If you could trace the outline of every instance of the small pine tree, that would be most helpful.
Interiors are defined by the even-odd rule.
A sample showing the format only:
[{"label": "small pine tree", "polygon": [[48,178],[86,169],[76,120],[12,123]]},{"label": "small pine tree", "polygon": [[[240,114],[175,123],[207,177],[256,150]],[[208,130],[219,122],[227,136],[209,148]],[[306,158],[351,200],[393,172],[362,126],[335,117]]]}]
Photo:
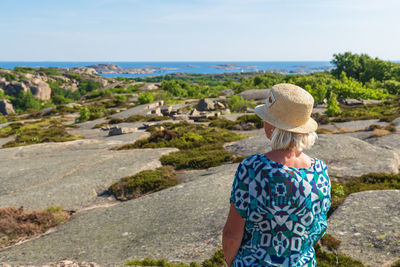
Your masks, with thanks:
[{"label": "small pine tree", "polygon": [[77,119],[76,117],[76,122],[81,122],[86,121],[90,119],[90,114],[91,114],[88,108],[86,107],[85,107],[80,111],[80,115]]},{"label": "small pine tree", "polygon": [[324,112],[329,116],[336,116],[342,113],[342,112],[340,108],[337,100],[337,96],[336,94],[332,92],[329,97],[327,105],[327,110]]}]

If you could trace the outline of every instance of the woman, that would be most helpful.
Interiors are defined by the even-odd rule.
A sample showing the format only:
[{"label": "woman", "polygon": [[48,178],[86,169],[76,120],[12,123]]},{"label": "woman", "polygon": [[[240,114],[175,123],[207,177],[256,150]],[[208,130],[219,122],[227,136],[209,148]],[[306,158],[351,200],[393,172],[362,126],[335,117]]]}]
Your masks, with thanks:
[{"label": "woman", "polygon": [[313,245],[324,235],[326,228],[326,214],[330,207],[330,191],[331,187],[326,164],[317,158],[311,158],[301,151],[313,145],[317,137],[315,132],[318,126],[316,122],[310,117],[314,101],[313,97],[303,89],[291,84],[280,84],[273,86],[265,105],[260,105],[255,108],[256,114],[263,120],[266,137],[271,140],[272,150],[265,154],[256,154],[246,158],[238,166],[234,180],[230,199],[231,203],[229,214],[223,232],[223,248],[225,260],[229,266],[316,266],[316,260]]}]

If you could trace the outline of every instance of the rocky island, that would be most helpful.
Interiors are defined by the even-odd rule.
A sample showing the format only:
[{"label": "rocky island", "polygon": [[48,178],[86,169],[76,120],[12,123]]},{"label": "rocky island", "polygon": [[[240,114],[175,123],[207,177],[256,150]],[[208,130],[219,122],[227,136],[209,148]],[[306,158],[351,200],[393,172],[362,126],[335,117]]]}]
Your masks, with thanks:
[{"label": "rocky island", "polygon": [[97,64],[88,66],[88,68],[92,68],[96,70],[98,73],[105,74],[146,74],[156,72],[160,72],[168,70],[174,70],[177,68],[165,67],[155,67],[151,66],[138,68],[123,68],[117,65],[110,63],[106,63],[104,64]]}]

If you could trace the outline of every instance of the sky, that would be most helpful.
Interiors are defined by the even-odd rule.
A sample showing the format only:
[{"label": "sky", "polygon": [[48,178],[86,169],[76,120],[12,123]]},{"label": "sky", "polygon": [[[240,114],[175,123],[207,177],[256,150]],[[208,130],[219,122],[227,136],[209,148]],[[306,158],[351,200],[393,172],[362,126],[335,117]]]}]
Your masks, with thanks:
[{"label": "sky", "polygon": [[331,61],[333,54],[346,52],[363,53],[386,60],[400,60],[400,1],[394,0],[145,0],[0,0],[0,61]]}]

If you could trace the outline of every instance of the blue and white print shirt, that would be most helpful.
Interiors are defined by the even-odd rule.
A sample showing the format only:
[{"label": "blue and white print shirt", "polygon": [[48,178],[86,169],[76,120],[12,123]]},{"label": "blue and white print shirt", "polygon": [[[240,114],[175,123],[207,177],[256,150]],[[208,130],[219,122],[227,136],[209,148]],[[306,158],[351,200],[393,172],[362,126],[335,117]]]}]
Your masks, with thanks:
[{"label": "blue and white print shirt", "polygon": [[327,213],[330,207],[330,197],[331,185],[326,164],[318,159],[312,159],[312,166],[308,168],[296,168],[286,166],[268,159],[264,154],[256,154],[245,159],[238,166],[233,183],[230,200],[235,206],[242,218],[246,220],[244,233],[241,245],[232,266],[307,266],[317,267],[313,246],[325,233],[327,225]]}]

